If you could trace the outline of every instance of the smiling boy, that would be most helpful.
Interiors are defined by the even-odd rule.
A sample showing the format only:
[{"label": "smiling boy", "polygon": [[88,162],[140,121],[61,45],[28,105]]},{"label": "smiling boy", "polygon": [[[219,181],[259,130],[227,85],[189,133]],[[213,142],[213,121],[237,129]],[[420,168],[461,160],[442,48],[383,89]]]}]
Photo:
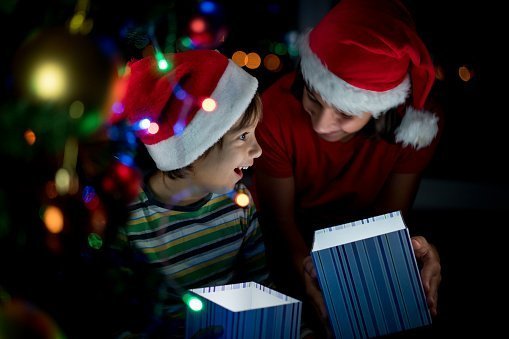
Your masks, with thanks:
[{"label": "smiling boy", "polygon": [[239,207],[233,202],[231,193],[243,176],[242,170],[247,169],[262,152],[254,133],[261,114],[261,102],[257,92],[258,81],[217,51],[199,50],[168,55],[174,67],[168,72],[158,71],[156,58],[148,57],[130,64],[131,73],[123,103],[130,123],[137,127],[141,121],[149,122],[150,128],[137,130],[137,136],[146,147],[155,166],[153,171],[147,175],[136,199],[129,206],[130,215],[127,225],[120,229],[119,243],[142,255],[144,262],[156,272],[163,283],[159,288],[159,304],[162,308],[163,318],[183,318],[182,293],[190,288],[218,285],[247,281],[265,282],[268,276],[265,264],[265,250],[255,208],[252,199],[247,207]]}]

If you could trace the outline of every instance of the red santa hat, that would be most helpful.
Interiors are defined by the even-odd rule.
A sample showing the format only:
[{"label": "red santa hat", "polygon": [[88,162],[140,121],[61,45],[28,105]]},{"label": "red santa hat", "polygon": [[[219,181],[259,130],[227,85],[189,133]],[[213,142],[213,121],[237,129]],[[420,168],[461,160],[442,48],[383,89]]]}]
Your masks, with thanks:
[{"label": "red santa hat", "polygon": [[170,71],[158,70],[158,61],[152,56],[130,63],[130,74],[125,97],[123,101],[124,109],[130,123],[136,126],[142,121],[146,127],[151,123],[153,128],[137,128],[137,135],[144,144],[159,169],[165,171],[173,170],[185,167],[193,162],[224,135],[242,115],[255,95],[258,85],[258,80],[218,52],[209,50],[197,50],[167,55],[167,59],[172,66]]},{"label": "red santa hat", "polygon": [[426,47],[416,32],[410,15],[406,8],[397,0],[342,0],[319,22],[316,27],[302,37],[300,42],[301,66],[303,77],[312,90],[316,91],[328,103],[348,114],[359,116],[365,112],[370,112],[376,119],[388,110],[405,102],[411,91],[412,103],[408,108],[399,127],[396,131],[396,140],[406,145],[412,145],[417,149],[429,145],[438,132],[438,118],[433,114],[422,109],[434,82],[435,74],[433,63]]}]

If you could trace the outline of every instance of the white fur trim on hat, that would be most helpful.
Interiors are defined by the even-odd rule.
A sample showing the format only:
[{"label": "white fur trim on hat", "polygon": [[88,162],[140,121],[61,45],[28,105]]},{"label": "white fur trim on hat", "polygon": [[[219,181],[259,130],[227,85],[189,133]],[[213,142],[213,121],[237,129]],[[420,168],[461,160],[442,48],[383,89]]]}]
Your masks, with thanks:
[{"label": "white fur trim on hat", "polygon": [[433,141],[438,131],[438,122],[439,118],[434,114],[425,110],[417,110],[412,107],[408,107],[399,127],[395,130],[396,142],[401,142],[405,146],[412,145],[416,150],[428,146]]},{"label": "white fur trim on hat", "polygon": [[228,59],[228,64],[215,89],[210,97],[216,101],[217,105],[215,111],[209,112],[199,109],[194,117],[181,134],[173,136],[158,143],[146,146],[157,166],[160,170],[167,171],[178,169],[188,166],[212,146],[227,132],[244,113],[255,94],[258,86],[258,81],[238,66],[232,61]]},{"label": "white fur trim on hat", "polygon": [[399,85],[392,89],[387,91],[379,92],[367,90],[352,86],[331,72],[328,68],[317,56],[311,49],[309,45],[309,32],[301,37],[299,44],[301,59],[301,70],[305,80],[312,90],[317,91],[325,101],[342,111],[356,116],[360,116],[366,112],[370,112],[374,118],[377,118],[389,109],[397,106],[405,101],[408,95],[410,88],[410,80],[408,74],[405,78]]}]

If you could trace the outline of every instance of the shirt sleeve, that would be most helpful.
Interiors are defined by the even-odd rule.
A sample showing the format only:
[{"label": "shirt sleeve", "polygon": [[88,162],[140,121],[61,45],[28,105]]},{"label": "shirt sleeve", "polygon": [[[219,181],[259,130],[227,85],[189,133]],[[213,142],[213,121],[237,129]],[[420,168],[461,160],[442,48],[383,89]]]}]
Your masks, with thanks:
[{"label": "shirt sleeve", "polygon": [[261,157],[255,160],[255,167],[257,171],[261,171],[275,177],[288,177],[293,176],[292,159],[293,150],[292,147],[290,126],[288,124],[292,123],[290,116],[292,111],[298,103],[294,97],[285,90],[278,87],[271,87],[262,95],[263,109],[263,117],[256,129],[256,133],[257,139],[263,151]]}]

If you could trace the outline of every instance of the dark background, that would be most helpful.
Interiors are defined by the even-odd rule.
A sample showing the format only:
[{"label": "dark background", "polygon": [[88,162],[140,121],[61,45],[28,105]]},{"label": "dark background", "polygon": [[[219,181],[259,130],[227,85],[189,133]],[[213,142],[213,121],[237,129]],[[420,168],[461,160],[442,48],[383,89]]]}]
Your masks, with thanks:
[{"label": "dark background", "polygon": [[[186,36],[189,22],[199,11],[199,1],[90,1],[86,18],[94,20],[90,33],[69,35],[64,28],[74,13],[77,2],[66,0],[35,1],[11,0],[0,3],[0,22],[2,33],[0,57],[0,125],[2,176],[0,184],[0,310],[9,298],[20,300],[22,310],[33,306],[46,316],[18,319],[28,329],[23,336],[36,338],[38,332],[54,334],[56,325],[70,338],[110,337],[116,322],[124,321],[111,292],[127,289],[122,276],[112,278],[103,259],[104,252],[89,248],[86,239],[90,232],[89,211],[78,194],[48,199],[43,188],[62,164],[63,145],[69,136],[78,137],[80,148],[77,169],[81,184],[100,185],[101,179],[110,175],[110,155],[121,146],[94,132],[79,133],[80,129],[68,121],[67,108],[72,99],[59,103],[46,103],[35,100],[26,89],[27,66],[39,51],[48,49],[74,60],[73,96],[85,102],[86,112],[102,109],[116,65],[141,56],[150,41],[149,35],[167,52],[182,49],[179,38]],[[447,117],[444,134],[435,157],[425,173],[409,224],[414,234],[423,234],[438,247],[442,259],[443,281],[441,286],[439,314],[427,336],[474,334],[483,335],[493,330],[490,308],[484,302],[501,281],[494,272],[496,258],[501,256],[503,248],[493,244],[507,226],[508,192],[507,140],[503,118],[506,112],[481,99],[481,82],[488,83],[481,64],[481,37],[477,17],[479,7],[462,1],[405,1],[415,17],[417,28],[443,74],[436,84],[442,94]],[[263,56],[273,52],[276,43],[288,44],[288,32],[300,32],[316,23],[336,1],[276,1],[256,1],[217,1],[217,12],[206,16],[212,35],[225,29],[225,40],[211,45],[230,57],[235,51],[256,52]],[[122,182],[110,191],[97,189],[108,214],[104,239],[123,219],[123,186]],[[49,202],[61,206],[65,216],[64,232],[50,238],[39,216],[40,208]],[[283,65],[277,73],[262,68],[246,70],[259,78],[261,91],[295,65],[297,58],[286,53],[279,55]],[[29,147],[22,137],[27,127],[37,132],[37,142]],[[469,82],[462,81],[457,74],[460,66],[468,67],[473,75]],[[0,335],[5,319],[10,322],[12,313],[0,312]],[[103,125],[95,128],[100,132],[108,120],[102,113]]]}]

